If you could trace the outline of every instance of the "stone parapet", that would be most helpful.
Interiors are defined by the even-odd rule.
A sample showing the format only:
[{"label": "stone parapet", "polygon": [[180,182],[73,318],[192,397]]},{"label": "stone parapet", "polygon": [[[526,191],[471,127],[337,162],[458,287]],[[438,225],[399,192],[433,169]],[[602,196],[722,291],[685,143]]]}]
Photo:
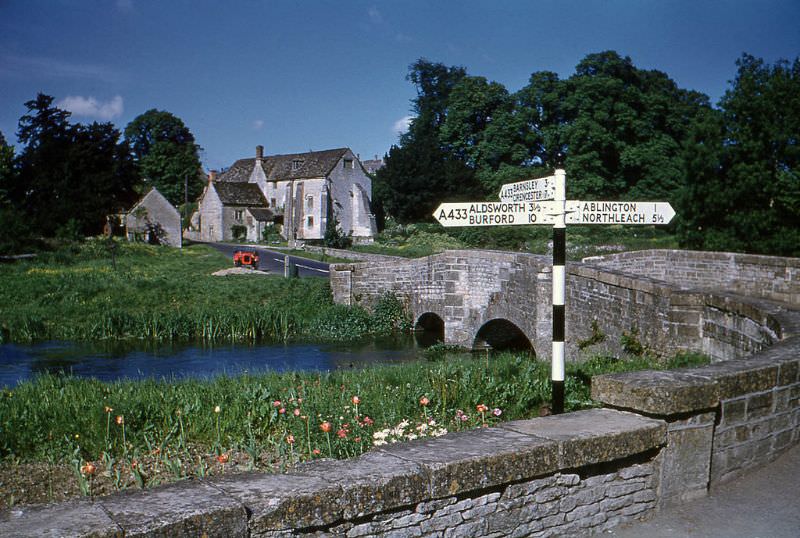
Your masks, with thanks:
[{"label": "stone parapet", "polygon": [[0,535],[5,537],[26,536],[227,536],[387,536],[538,536],[589,533],[650,514],[655,509],[660,477],[660,449],[665,445],[665,422],[611,409],[595,409],[570,414],[508,423],[499,427],[452,434],[376,449],[356,459],[340,461],[326,460],[303,465],[288,475],[253,474],[200,481],[189,481],[149,490],[51,506],[15,508],[0,516]]}]

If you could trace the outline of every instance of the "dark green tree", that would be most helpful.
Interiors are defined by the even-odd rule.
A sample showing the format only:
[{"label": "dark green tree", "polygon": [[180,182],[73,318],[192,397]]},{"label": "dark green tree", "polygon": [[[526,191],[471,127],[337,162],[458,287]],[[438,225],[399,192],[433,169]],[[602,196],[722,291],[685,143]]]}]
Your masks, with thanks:
[{"label": "dark green tree", "polygon": [[184,203],[187,189],[189,201],[196,199],[202,191],[204,185],[198,153],[199,149],[192,134],[182,120],[169,112],[151,109],[132,120],[125,128],[125,137],[132,149],[133,155],[141,175],[148,185],[156,187],[175,206]]},{"label": "dark green tree", "polygon": [[103,227],[106,215],[121,211],[135,200],[135,188],[138,181],[127,144],[120,142],[120,133],[111,124],[71,125],[68,121],[70,114],[53,106],[53,98],[40,93],[36,99],[27,102],[28,113],[20,119],[18,137],[24,147],[17,159],[13,179],[5,189],[9,200],[28,220],[35,231],[44,236],[52,236],[68,224],[76,233],[85,234],[99,233]]},{"label": "dark green tree", "polygon": [[449,96],[456,84],[467,75],[462,67],[448,67],[421,59],[410,66],[407,78],[416,86],[417,94],[412,106],[415,116],[410,125],[408,132],[401,136],[399,145],[391,148],[385,159],[386,165],[376,173],[374,195],[385,213],[401,222],[409,222],[432,219],[432,212],[440,202],[455,196],[468,197],[480,191],[473,170],[444,149],[440,141],[439,133],[447,118]]},{"label": "dark green tree", "polygon": [[15,254],[20,253],[27,249],[31,248],[32,237],[31,231],[28,225],[28,219],[13,205],[8,197],[8,189],[15,184],[16,170],[14,163],[14,148],[6,143],[5,137],[0,131],[0,231],[0,254]]},{"label": "dark green tree", "polygon": [[679,230],[682,243],[691,248],[726,250],[796,256],[800,255],[800,155],[800,57],[791,62],[780,61],[771,66],[750,55],[743,55],[737,62],[737,75],[719,103],[719,116],[694,124],[693,138],[686,151],[687,174],[686,185],[679,210],[683,223]]}]

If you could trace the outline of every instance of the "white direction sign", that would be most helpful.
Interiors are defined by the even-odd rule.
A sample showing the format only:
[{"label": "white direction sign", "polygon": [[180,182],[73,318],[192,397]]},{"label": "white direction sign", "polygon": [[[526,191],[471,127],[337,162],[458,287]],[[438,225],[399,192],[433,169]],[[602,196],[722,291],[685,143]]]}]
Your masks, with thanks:
[{"label": "white direction sign", "polygon": [[568,201],[567,205],[571,207],[566,212],[565,220],[567,224],[624,224],[661,225],[669,223],[676,213],[668,202],[630,202],[608,201]]},{"label": "white direction sign", "polygon": [[512,225],[555,224],[557,215],[560,210],[555,202],[462,202],[460,203],[442,203],[435,211],[433,215],[440,224],[445,227],[468,226],[495,226]]},{"label": "white direction sign", "polygon": [[500,200],[503,202],[534,202],[554,199],[555,195],[555,175],[543,178],[533,179],[512,183],[502,185],[500,191]]}]

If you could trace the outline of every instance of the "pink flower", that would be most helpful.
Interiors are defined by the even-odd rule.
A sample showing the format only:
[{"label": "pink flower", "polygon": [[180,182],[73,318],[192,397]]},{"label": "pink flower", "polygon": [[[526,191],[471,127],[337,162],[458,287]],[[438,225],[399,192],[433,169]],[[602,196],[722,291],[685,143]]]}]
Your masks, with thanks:
[{"label": "pink flower", "polygon": [[320,449],[316,448],[311,452],[315,455],[320,455],[321,453]]},{"label": "pink flower", "polygon": [[359,405],[361,402],[361,400],[359,396],[355,395],[351,398],[352,403],[355,405]]},{"label": "pink flower", "polygon": [[295,408],[293,411],[294,416],[298,417],[299,415],[300,417],[301,411],[298,409],[300,408]]},{"label": "pink flower", "polygon": [[326,421],[320,424],[320,428],[323,432],[327,433],[331,431],[332,429],[332,425],[330,422]]},{"label": "pink flower", "polygon": [[429,405],[430,401],[426,396],[422,396],[419,401],[420,405],[424,407],[425,406]]},{"label": "pink flower", "polygon": [[338,437],[343,439],[347,437],[347,430],[343,429],[339,429],[337,432],[337,435]]},{"label": "pink flower", "polygon": [[273,406],[277,408],[281,407],[282,403],[280,400],[276,400],[273,402]]},{"label": "pink flower", "polygon": [[464,422],[468,421],[469,420],[469,416],[465,414],[462,414],[460,417],[461,421]]},{"label": "pink flower", "polygon": [[492,412],[493,415],[498,417],[502,414],[502,410],[498,408],[495,408]]},{"label": "pink flower", "polygon": [[286,410],[285,408],[281,407],[278,411],[279,414],[285,414]]},{"label": "pink flower", "polygon": [[364,425],[370,426],[374,424],[374,420],[367,416],[365,416],[363,420]]},{"label": "pink flower", "polygon": [[482,404],[478,404],[476,407],[476,410],[480,413],[484,413],[488,411],[488,407],[486,405]]},{"label": "pink flower", "polygon": [[291,434],[289,434],[286,438],[286,442],[291,445],[294,444],[295,440],[294,436]]}]

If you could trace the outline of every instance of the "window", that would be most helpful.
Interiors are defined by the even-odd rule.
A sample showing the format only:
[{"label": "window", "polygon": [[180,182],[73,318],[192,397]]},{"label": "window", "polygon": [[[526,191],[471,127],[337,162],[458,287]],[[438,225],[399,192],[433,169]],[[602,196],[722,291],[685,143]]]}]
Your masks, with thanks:
[{"label": "window", "polygon": [[242,221],[244,214],[243,210],[235,210],[234,213],[234,219],[238,221]]},{"label": "window", "polygon": [[303,162],[301,159],[294,159],[292,162],[292,170],[295,171],[297,170],[302,166]]},{"label": "window", "polygon": [[346,169],[353,169],[354,167],[354,161],[351,159],[343,159],[343,168]]},{"label": "window", "polygon": [[307,199],[307,207],[308,209],[312,209],[313,207],[313,198],[312,196],[308,196]]},{"label": "window", "polygon": [[277,207],[276,206],[276,200],[275,198],[271,198],[270,202],[270,206],[273,208]]},{"label": "window", "polygon": [[308,216],[307,219],[307,228],[312,228],[314,224],[313,218],[312,216]]}]

